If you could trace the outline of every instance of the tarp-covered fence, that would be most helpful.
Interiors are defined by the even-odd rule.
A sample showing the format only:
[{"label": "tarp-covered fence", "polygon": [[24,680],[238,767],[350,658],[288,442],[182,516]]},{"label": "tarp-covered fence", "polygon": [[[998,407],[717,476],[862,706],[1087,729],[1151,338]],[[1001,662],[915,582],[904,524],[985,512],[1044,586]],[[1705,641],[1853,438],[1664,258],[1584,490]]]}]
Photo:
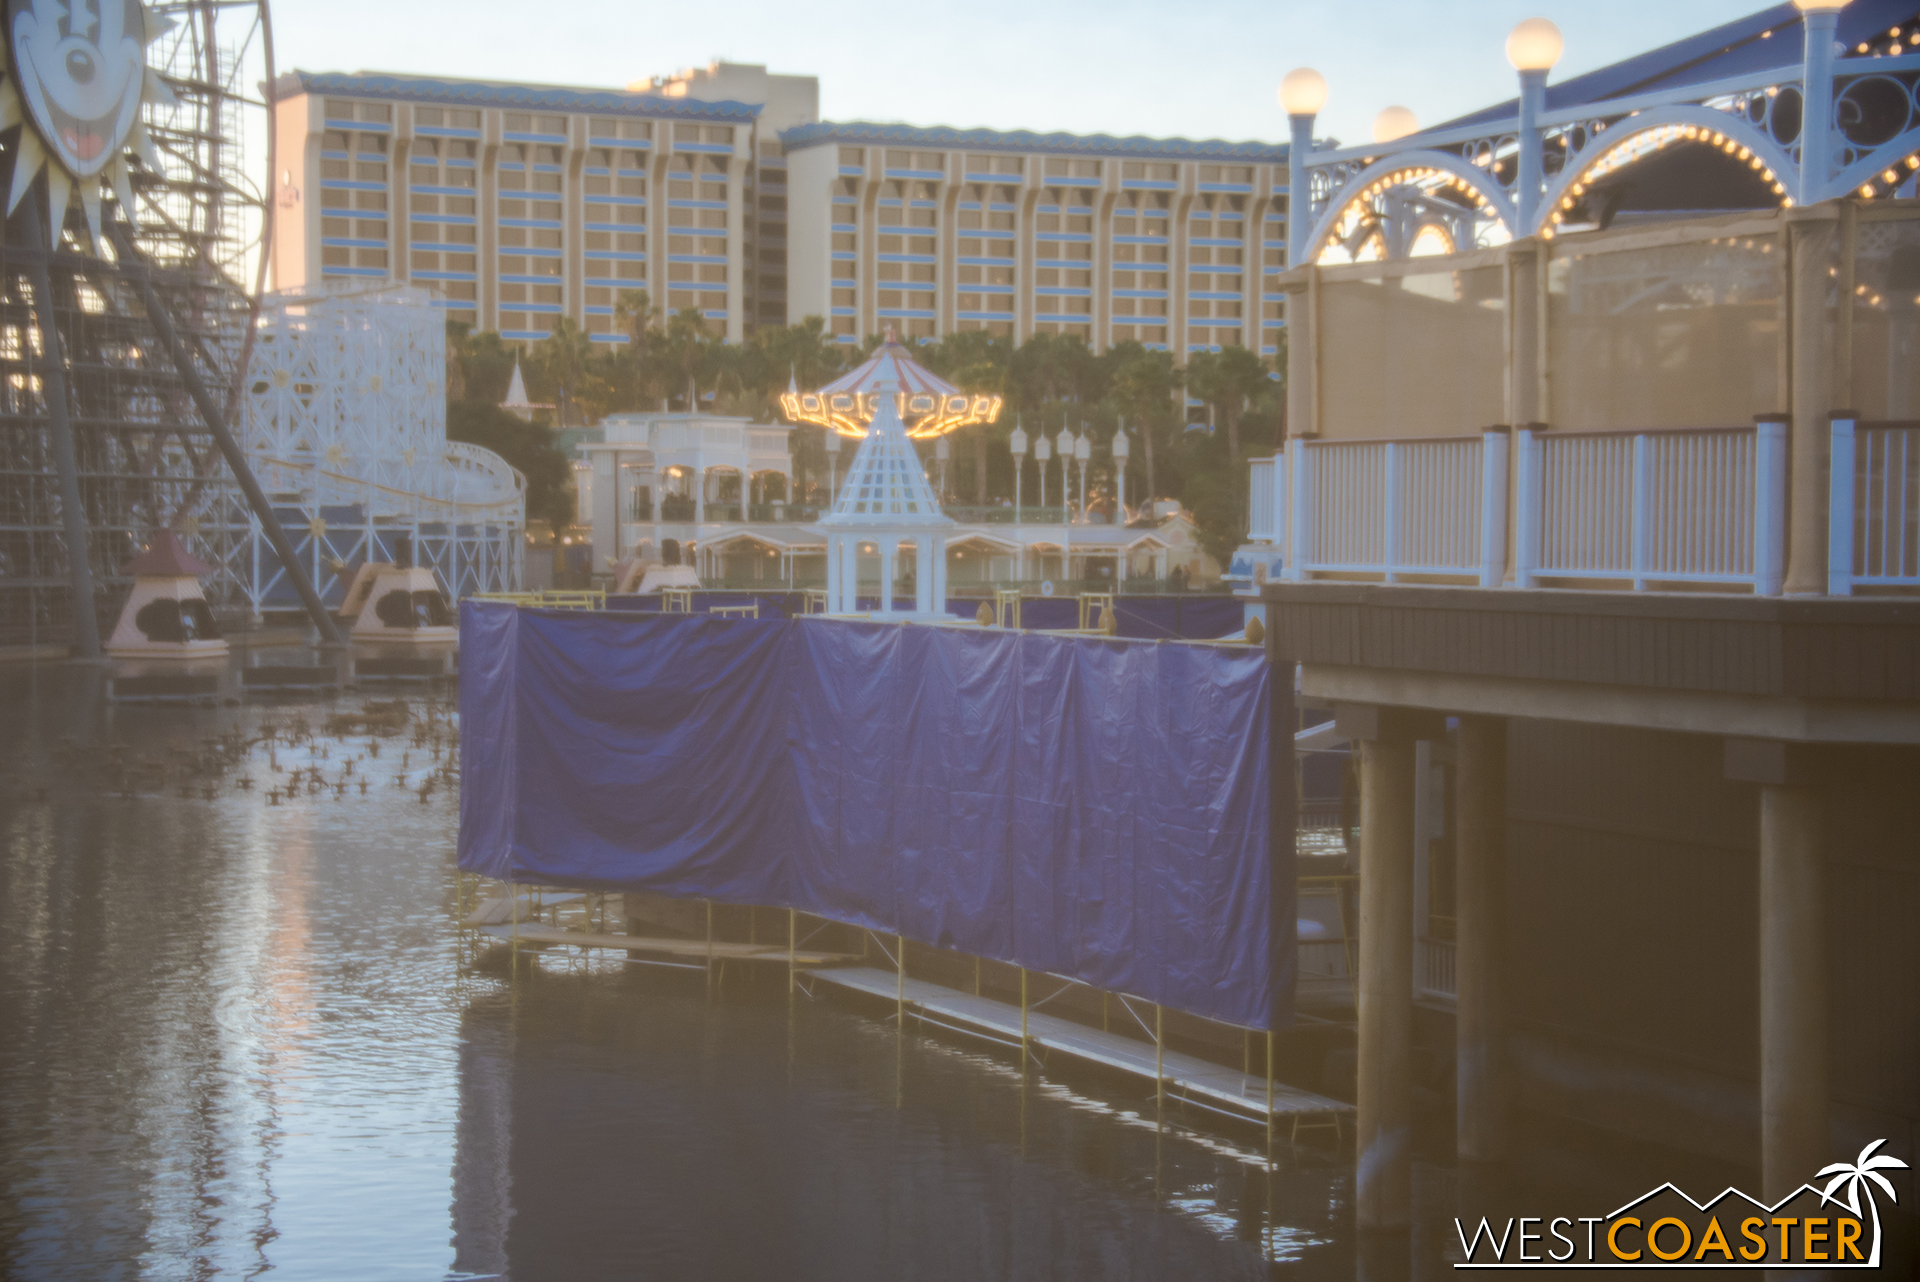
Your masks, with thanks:
[{"label": "tarp-covered fence", "polygon": [[1058,975],[1247,1027],[1270,1027],[1277,993],[1290,993],[1293,946],[1292,877],[1270,850],[1270,667],[1256,650],[1040,636],[1022,632],[853,622],[538,610],[469,601],[462,606],[461,867],[493,877],[784,907]]},{"label": "tarp-covered fence", "polygon": [[[1116,595],[1117,636],[1142,639],[1220,639],[1244,630],[1245,608],[1242,600],[1230,595]],[[793,617],[806,613],[805,592],[780,590],[720,589],[692,593],[692,612],[705,613],[714,605],[758,604],[761,616]],[[1023,599],[1021,623],[1028,630],[1069,630],[1078,627],[1079,602],[1074,596],[1032,596]],[[656,612],[662,607],[660,595],[610,595],[605,603],[608,609]],[[985,597],[949,597],[944,611],[960,619],[973,620]],[[878,596],[859,597],[859,610],[878,609]],[[895,608],[910,613],[915,607],[912,597],[896,597]]]}]

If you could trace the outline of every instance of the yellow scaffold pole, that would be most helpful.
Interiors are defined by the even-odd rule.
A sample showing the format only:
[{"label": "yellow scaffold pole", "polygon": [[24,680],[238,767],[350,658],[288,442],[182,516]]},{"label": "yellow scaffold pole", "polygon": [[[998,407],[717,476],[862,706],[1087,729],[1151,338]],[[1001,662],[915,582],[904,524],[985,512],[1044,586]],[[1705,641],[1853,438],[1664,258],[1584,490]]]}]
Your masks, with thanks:
[{"label": "yellow scaffold pole", "polygon": [[906,961],[904,935],[896,933],[897,963],[897,1018],[900,1030],[904,1031]]},{"label": "yellow scaffold pole", "polygon": [[797,922],[797,909],[789,908],[789,991],[790,995],[796,990]]},{"label": "yellow scaffold pole", "polygon": [[1156,1047],[1156,1099],[1158,1105],[1164,1105],[1164,1047],[1163,1024],[1163,1007],[1156,1002],[1155,1009],[1155,1024],[1154,1035]]},{"label": "yellow scaffold pole", "polygon": [[1022,1074],[1026,1072],[1029,1049],[1028,1017],[1029,1011],[1029,971],[1022,966],[1020,973]]},{"label": "yellow scaffold pole", "polygon": [[714,938],[713,905],[712,900],[706,900],[706,973],[708,989],[710,993],[713,986],[713,977],[714,957],[713,952]]},{"label": "yellow scaffold pole", "polygon": [[1266,1093],[1267,1137],[1268,1151],[1271,1156],[1274,1136],[1274,1112],[1273,1108],[1274,1088],[1274,1067],[1275,1033],[1270,1028],[1266,1035]]}]

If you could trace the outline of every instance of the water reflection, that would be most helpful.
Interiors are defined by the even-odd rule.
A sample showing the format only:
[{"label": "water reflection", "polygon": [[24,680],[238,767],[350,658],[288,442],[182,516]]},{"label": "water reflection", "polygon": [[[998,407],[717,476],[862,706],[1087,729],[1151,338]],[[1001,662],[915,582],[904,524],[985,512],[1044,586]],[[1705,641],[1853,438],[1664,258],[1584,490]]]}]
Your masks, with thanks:
[{"label": "water reflection", "polygon": [[867,1013],[732,981],[712,1000],[698,976],[603,961],[570,973],[554,961],[515,982],[460,970],[452,792],[418,794],[428,763],[416,752],[405,789],[389,785],[397,762],[382,753],[369,790],[324,788],[269,805],[263,791],[296,767],[339,777],[365,736],[291,748],[255,746],[209,799],[172,786],[104,789],[95,766],[112,745],[175,771],[222,735],[257,740],[264,722],[359,707],[358,698],[308,706],[106,708],[84,669],[0,672],[0,720],[11,729],[0,765],[0,1127],[0,1273],[23,1278],[345,1277],[1006,1278],[1356,1277],[1345,1157],[1320,1147],[1283,1148],[1271,1177],[1256,1131],[1157,1116],[1139,1084],[1022,1073],[1009,1058],[895,1029]]}]

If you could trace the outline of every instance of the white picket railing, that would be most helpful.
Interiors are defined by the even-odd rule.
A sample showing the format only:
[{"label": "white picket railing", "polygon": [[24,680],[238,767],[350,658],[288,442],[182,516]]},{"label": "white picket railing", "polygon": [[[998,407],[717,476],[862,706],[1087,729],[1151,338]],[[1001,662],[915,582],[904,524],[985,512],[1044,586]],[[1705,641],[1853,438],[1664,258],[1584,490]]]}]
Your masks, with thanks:
[{"label": "white picket railing", "polygon": [[1833,595],[1851,595],[1856,586],[1920,586],[1920,425],[1861,426],[1851,419],[1834,419],[1831,428],[1828,591]]},{"label": "white picket railing", "polygon": [[1786,438],[1784,422],[1762,421],[1751,429],[1694,430],[1628,434],[1518,434],[1516,581],[1518,587],[1534,587],[1541,578],[1627,580],[1639,591],[1655,583],[1745,583],[1761,594],[1779,594],[1785,566]]},{"label": "white picket railing", "polygon": [[1497,586],[1504,573],[1506,524],[1503,505],[1507,487],[1507,435],[1499,430],[1476,437],[1404,441],[1294,442],[1274,460],[1285,480],[1285,497],[1277,524],[1288,532],[1288,577],[1299,580],[1326,573],[1378,573],[1391,583],[1405,576],[1472,576],[1484,586]]},{"label": "white picket railing", "polygon": [[1272,459],[1250,459],[1250,495],[1249,540],[1271,542],[1278,538],[1283,527],[1279,520],[1278,496],[1280,488],[1276,479],[1278,457]]},{"label": "white picket railing", "polygon": [[[1749,428],[1671,430],[1634,433],[1557,433],[1523,430],[1513,435],[1514,586],[1528,588],[1547,582],[1624,582],[1636,590],[1695,584],[1740,584],[1763,596],[1781,593],[1786,561],[1787,433],[1784,420],[1766,419]],[[1298,582],[1321,576],[1377,576],[1389,582],[1413,578],[1472,579],[1492,588],[1504,582],[1509,522],[1508,435],[1496,429],[1478,437],[1387,441],[1292,441],[1279,455],[1252,463],[1250,535],[1285,551],[1285,578]],[[1830,591],[1844,595],[1857,584],[1920,585],[1920,424],[1865,427],[1834,421]]]}]

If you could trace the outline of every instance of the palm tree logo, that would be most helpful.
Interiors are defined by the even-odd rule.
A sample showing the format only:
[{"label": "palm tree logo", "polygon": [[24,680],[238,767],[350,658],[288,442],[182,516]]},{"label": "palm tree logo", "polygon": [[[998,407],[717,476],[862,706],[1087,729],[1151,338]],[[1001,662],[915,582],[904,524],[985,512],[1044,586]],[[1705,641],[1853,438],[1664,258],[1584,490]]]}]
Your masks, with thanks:
[{"label": "palm tree logo", "polygon": [[1844,1203],[1853,1215],[1859,1216],[1861,1195],[1864,1188],[1873,1226],[1873,1248],[1866,1267],[1877,1267],[1880,1261],[1881,1229],[1873,1186],[1877,1185],[1896,1204],[1897,1196],[1892,1185],[1880,1171],[1887,1169],[1908,1169],[1908,1164],[1891,1156],[1874,1154],[1886,1141],[1882,1139],[1865,1146],[1854,1163],[1835,1163],[1821,1169],[1815,1178],[1833,1176],[1820,1196],[1822,1201],[1840,1203],[1842,1199],[1835,1196],[1835,1190],[1845,1186]]}]

